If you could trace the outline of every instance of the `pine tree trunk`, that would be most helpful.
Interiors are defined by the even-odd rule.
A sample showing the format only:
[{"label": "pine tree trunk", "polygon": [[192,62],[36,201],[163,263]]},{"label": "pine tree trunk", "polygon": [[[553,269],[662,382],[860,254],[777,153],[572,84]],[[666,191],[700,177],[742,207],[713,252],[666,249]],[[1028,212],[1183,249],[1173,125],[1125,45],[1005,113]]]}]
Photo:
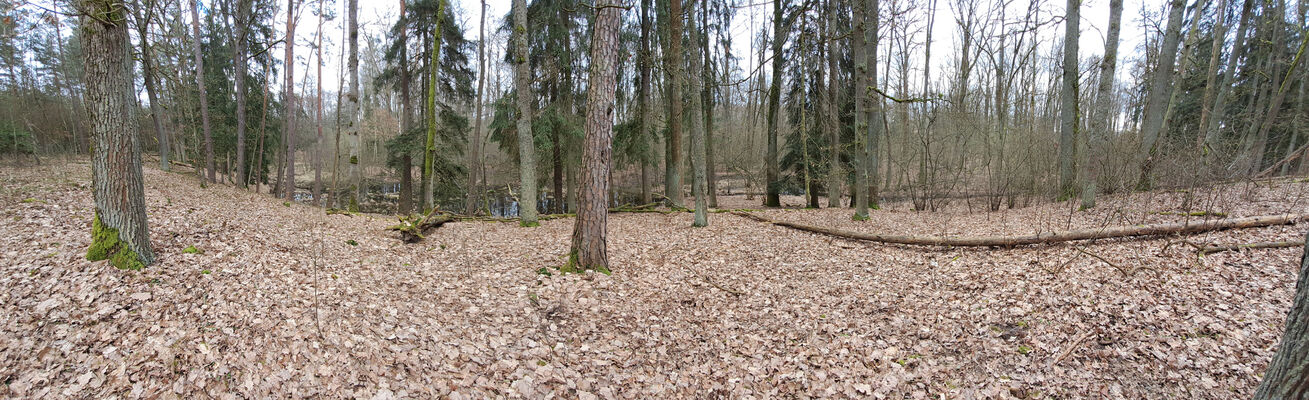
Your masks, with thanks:
[{"label": "pine tree trunk", "polygon": [[204,67],[201,46],[201,34],[199,22],[198,1],[190,7],[192,18],[191,23],[193,38],[192,46],[195,62],[195,77],[198,93],[202,127],[205,162],[205,168],[207,172],[207,182],[216,183],[216,173],[208,106],[207,93],[204,76]]},{"label": "pine tree trunk", "polygon": [[284,101],[286,109],[283,136],[283,142],[285,146],[284,160],[285,164],[285,182],[283,186],[284,200],[293,201],[296,189],[294,164],[295,154],[295,124],[299,109],[297,105],[296,96],[294,88],[294,45],[288,45],[294,43],[296,5],[299,3],[295,0],[288,0],[286,40],[284,64],[286,70],[284,96]]},{"label": "pine tree trunk", "polygon": [[514,30],[512,34],[515,89],[517,93],[516,103],[517,109],[516,129],[520,164],[520,184],[519,211],[521,226],[534,226],[538,224],[536,203],[537,191],[534,138],[531,130],[534,96],[530,86],[531,74],[528,63],[527,22],[527,13],[526,0],[512,0]]},{"label": "pine tree trunk", "polygon": [[1142,134],[1137,160],[1140,169],[1137,190],[1147,190],[1151,187],[1150,174],[1157,149],[1158,139],[1166,129],[1164,123],[1172,92],[1174,69],[1180,39],[1186,0],[1170,0],[1170,13],[1161,48],[1158,54],[1158,62],[1152,79],[1143,119]]},{"label": "pine tree trunk", "polygon": [[137,132],[130,46],[125,6],[121,0],[78,0],[78,9],[96,16],[82,15],[80,25],[87,113],[90,118],[93,142],[92,153],[92,172],[94,207],[94,218],[92,226],[92,242],[87,254],[89,260],[108,260],[118,268],[139,269],[152,263],[155,255],[150,245],[144,196],[141,152]]},{"label": "pine tree trunk", "polygon": [[683,206],[682,185],[682,140],[684,100],[682,90],[684,76],[682,62],[682,36],[684,32],[682,23],[684,16],[682,9],[681,0],[668,0],[667,45],[664,57],[667,89],[666,96],[669,105],[665,160],[666,165],[665,184],[665,194],[671,206]]},{"label": "pine tree trunk", "polygon": [[1074,161],[1077,150],[1073,140],[1077,136],[1078,92],[1079,61],[1078,54],[1079,27],[1080,15],[1080,0],[1067,0],[1066,7],[1064,47],[1064,54],[1062,68],[1062,82],[1060,111],[1059,164],[1059,201],[1072,198],[1076,189],[1074,170]]},{"label": "pine tree trunk", "polygon": [[[605,198],[608,192],[613,133],[612,126],[618,57],[618,34],[622,11],[621,4],[597,4],[591,47],[591,56],[586,113],[585,142],[578,212],[572,237],[570,268],[579,269],[593,269],[604,272],[608,272],[608,261],[605,241],[608,205]],[[516,5],[524,0],[516,0]]]},{"label": "pine tree trunk", "polygon": [[1292,307],[1287,317],[1285,330],[1277,351],[1274,355],[1253,398],[1258,400],[1271,399],[1302,399],[1309,398],[1309,236],[1307,234],[1305,248],[1302,257]]}]

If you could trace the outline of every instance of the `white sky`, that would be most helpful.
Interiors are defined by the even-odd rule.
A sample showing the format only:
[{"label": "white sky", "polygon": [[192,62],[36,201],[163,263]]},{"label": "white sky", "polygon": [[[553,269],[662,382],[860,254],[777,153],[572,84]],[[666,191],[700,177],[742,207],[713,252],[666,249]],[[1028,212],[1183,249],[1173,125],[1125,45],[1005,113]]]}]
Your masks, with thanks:
[{"label": "white sky", "polygon": [[[771,2],[735,0],[739,4],[755,4],[738,8],[731,30],[734,54],[741,57],[741,69],[747,72],[753,70],[754,57],[749,57],[751,41],[761,26],[770,26]],[[1135,57],[1144,35],[1142,8],[1157,14],[1165,5],[1165,0],[1125,0],[1120,46],[1118,75],[1121,79],[1126,76],[1128,61]],[[1103,54],[1105,32],[1108,26],[1109,0],[1083,0],[1080,25],[1081,33],[1079,56],[1083,59]],[[948,60],[958,56],[953,49],[957,46],[958,34],[949,0],[938,0],[933,37],[933,73],[938,78],[943,71],[948,71]],[[399,13],[399,0],[360,0],[360,13],[361,35],[366,31],[380,36],[393,24]],[[325,23],[324,28],[328,43],[325,47],[324,83],[337,82],[344,0],[326,0],[337,9],[338,19]],[[297,82],[304,78],[307,71],[303,63],[312,50],[309,43],[317,28],[315,18],[306,11],[297,28],[297,57],[301,64],[296,67]],[[478,24],[480,0],[451,0],[450,4],[470,41],[479,38]],[[492,33],[511,6],[510,0],[486,0],[488,34]],[[1041,36],[1044,56],[1055,41],[1062,37],[1064,26],[1060,23],[1044,27]],[[1046,0],[1041,16],[1060,16],[1064,14],[1065,0]],[[1028,3],[1015,0],[1010,16],[1018,15]],[[316,7],[316,0],[307,0],[302,7]],[[280,33],[286,26],[283,22],[275,25]],[[919,57],[914,69],[922,68]],[[278,18],[285,18],[284,9]],[[925,7],[925,1],[920,1],[920,7]],[[639,8],[635,8],[628,13],[636,13]]]}]

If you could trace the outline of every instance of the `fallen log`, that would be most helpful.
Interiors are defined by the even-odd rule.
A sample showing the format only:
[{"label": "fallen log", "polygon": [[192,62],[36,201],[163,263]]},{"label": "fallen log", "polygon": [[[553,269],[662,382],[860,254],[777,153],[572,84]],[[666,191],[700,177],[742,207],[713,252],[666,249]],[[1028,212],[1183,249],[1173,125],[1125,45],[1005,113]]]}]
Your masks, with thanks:
[{"label": "fallen log", "polygon": [[1176,223],[1168,223],[1134,226],[1124,226],[1050,232],[1030,235],[1006,236],[946,237],[897,235],[854,232],[782,221],[775,221],[745,212],[733,212],[734,215],[774,225],[815,233],[850,239],[893,244],[930,246],[979,247],[985,246],[1002,247],[1056,243],[1083,240],[1198,233],[1231,229],[1241,229],[1292,224],[1309,219],[1309,214],[1287,214]]},{"label": "fallen log", "polygon": [[406,243],[415,243],[423,240],[427,231],[441,226],[456,219],[454,215],[442,213],[434,210],[421,218],[409,217],[398,217],[400,224],[389,227],[388,230],[397,231],[400,235],[400,239]]},{"label": "fallen log", "polygon": [[1303,243],[1291,241],[1281,241],[1279,242],[1261,242],[1241,244],[1216,245],[1212,244],[1198,249],[1197,253],[1201,255],[1206,255],[1226,251],[1231,251],[1243,249],[1259,249],[1284,248],[1301,247]]}]

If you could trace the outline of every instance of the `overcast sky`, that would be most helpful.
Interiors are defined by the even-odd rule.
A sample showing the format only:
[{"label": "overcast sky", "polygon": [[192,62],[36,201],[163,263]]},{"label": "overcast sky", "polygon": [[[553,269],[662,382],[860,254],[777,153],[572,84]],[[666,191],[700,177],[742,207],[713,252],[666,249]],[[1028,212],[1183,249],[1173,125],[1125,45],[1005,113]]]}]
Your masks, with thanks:
[{"label": "overcast sky", "polygon": [[[1164,0],[1125,0],[1119,56],[1119,78],[1125,77],[1127,61],[1134,58],[1144,36],[1142,8],[1157,14],[1164,6]],[[1084,0],[1081,15],[1080,57],[1084,60],[1104,52],[1104,37],[1108,24],[1109,0]],[[751,40],[761,27],[770,24],[771,2],[750,2],[746,0],[730,0],[740,4],[754,4],[739,6],[731,31],[733,38],[733,53],[742,56],[750,53]],[[948,61],[956,57],[957,29],[955,23],[955,10],[948,6],[949,0],[938,0],[933,36],[933,72],[939,76],[940,71],[948,71]],[[399,13],[399,0],[362,0],[360,14],[361,30],[380,35],[395,21]],[[324,82],[336,82],[339,65],[342,17],[325,24],[324,29],[329,43],[325,48]],[[478,38],[478,10],[480,0],[452,0],[450,4],[470,41]],[[317,21],[311,14],[305,13],[297,29],[297,53],[302,57],[312,50],[309,44],[316,30]],[[490,33],[511,7],[511,0],[486,0],[488,29]],[[1042,31],[1043,48],[1047,49],[1063,36],[1064,26],[1060,24],[1044,27]],[[1064,0],[1047,0],[1041,15],[1045,17],[1060,17],[1064,14],[1065,4]],[[747,72],[753,70],[754,57],[742,57],[741,69]],[[1019,15],[1027,6],[1026,2],[1011,7],[1010,15]],[[334,0],[337,15],[343,15],[344,0]],[[296,68],[297,80],[303,79],[307,71],[302,64]],[[921,49],[914,67],[921,71]],[[314,1],[306,1],[306,7],[316,7]],[[274,25],[281,31],[286,26],[282,23]]]}]

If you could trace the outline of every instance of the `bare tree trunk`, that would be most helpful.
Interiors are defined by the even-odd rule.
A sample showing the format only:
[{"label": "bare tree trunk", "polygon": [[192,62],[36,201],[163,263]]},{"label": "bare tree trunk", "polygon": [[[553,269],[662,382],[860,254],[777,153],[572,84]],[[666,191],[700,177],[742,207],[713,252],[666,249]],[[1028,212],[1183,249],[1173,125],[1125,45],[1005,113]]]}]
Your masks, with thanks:
[{"label": "bare tree trunk", "polygon": [[315,104],[316,132],[315,143],[311,152],[314,169],[314,180],[311,193],[313,204],[317,206],[322,205],[321,196],[323,189],[322,173],[323,169],[323,138],[323,100],[322,83],[323,79],[322,68],[324,63],[323,54],[323,26],[325,19],[325,13],[322,9],[325,2],[319,0],[319,6],[320,10],[319,15],[318,27],[315,37],[317,42],[315,46],[317,60],[316,67],[316,99]]},{"label": "bare tree trunk", "polygon": [[681,80],[685,79],[682,63],[682,36],[684,32],[682,24],[684,15],[681,5],[681,0],[668,0],[667,44],[664,56],[667,90],[665,96],[669,103],[668,122],[668,134],[666,140],[665,165],[665,194],[671,206],[683,206],[682,187],[682,130],[684,101]]},{"label": "bare tree trunk", "polygon": [[828,207],[842,207],[843,188],[846,174],[841,163],[841,130],[839,118],[839,88],[838,78],[839,74],[836,23],[839,10],[838,0],[827,0],[827,18],[823,19],[827,25],[824,30],[826,37],[826,56],[828,63],[828,73],[829,77],[826,115],[829,144],[830,142],[829,157],[830,161],[827,187]]},{"label": "bare tree trunk", "polygon": [[[346,121],[346,132],[351,144],[348,170],[352,184],[350,208],[355,212],[365,199],[366,188],[363,182],[363,168],[361,156],[361,151],[363,144],[360,134],[360,96],[358,42],[358,0],[346,1],[348,57],[347,62],[349,85],[345,100],[344,109]],[[439,56],[441,16],[444,8],[444,1],[441,1],[438,10],[436,28],[436,55],[434,60]]]},{"label": "bare tree trunk", "polygon": [[1258,400],[1271,399],[1300,399],[1309,398],[1309,342],[1309,236],[1307,236],[1292,306],[1286,321],[1286,326],[1278,350],[1274,355],[1253,398]]},{"label": "bare tree trunk", "polygon": [[1080,12],[1080,0],[1067,0],[1065,23],[1064,54],[1062,67],[1061,112],[1059,148],[1059,169],[1060,189],[1059,200],[1063,201],[1072,197],[1076,189],[1074,170],[1074,156],[1077,150],[1073,140],[1077,136],[1078,92],[1078,47]]},{"label": "bare tree trunk", "polygon": [[869,92],[875,89],[878,84],[878,48],[880,21],[879,0],[866,0],[870,11],[866,14],[867,22],[872,28],[865,31],[866,36],[865,41],[869,77],[864,91],[869,97],[868,108],[868,130],[865,148],[867,160],[864,165],[867,185],[866,208],[880,209],[878,189],[880,184],[879,155],[879,142],[884,130],[885,124],[883,107],[884,101],[880,94],[876,96]]},{"label": "bare tree trunk", "polygon": [[534,139],[531,128],[533,96],[530,85],[531,77],[527,57],[528,53],[527,32],[527,9],[525,0],[513,0],[513,57],[517,110],[516,130],[520,160],[520,192],[519,207],[520,225],[525,226],[538,226],[536,205],[537,191]]},{"label": "bare tree trunk", "polygon": [[869,64],[867,51],[868,33],[867,25],[869,19],[866,0],[855,0],[852,4],[853,18],[852,22],[854,30],[850,38],[854,67],[854,85],[855,107],[854,140],[851,157],[854,161],[855,182],[852,191],[852,206],[856,209],[853,220],[865,220],[869,219],[868,209],[868,194],[866,141],[869,130],[869,87],[870,70],[876,67]]},{"label": "bare tree trunk", "polygon": [[246,97],[246,76],[248,68],[247,55],[248,26],[251,22],[250,17],[252,4],[251,0],[238,0],[236,5],[235,40],[235,70],[236,108],[236,134],[237,138],[236,151],[237,160],[236,171],[236,178],[240,187],[247,187],[248,182],[246,162],[246,132],[247,128]]},{"label": "bare tree trunk", "polygon": [[[399,68],[402,112],[401,119],[401,136],[412,129],[412,109],[407,36],[408,29],[407,22],[406,6],[407,0],[400,0],[400,12],[399,51],[401,63],[401,68]],[[413,211],[413,201],[412,156],[406,151],[401,157],[399,171],[401,175],[400,180],[400,188],[399,213],[406,215]]]},{"label": "bare tree trunk", "polygon": [[650,10],[652,6],[652,0],[641,0],[641,51],[638,55],[638,63],[640,83],[638,89],[639,110],[641,121],[641,137],[645,144],[645,153],[641,163],[641,192],[642,204],[648,204],[652,202],[652,183],[653,167],[655,163],[654,152],[653,111],[651,105],[652,97],[652,78],[651,25]]},{"label": "bare tree trunk", "polygon": [[[430,110],[428,117],[427,134],[425,148],[425,161],[424,170],[426,182],[426,188],[424,192],[424,209],[430,209],[435,208],[434,192],[436,181],[434,166],[436,151],[435,139],[439,117],[439,109],[436,98],[439,80],[441,45],[443,39],[441,23],[445,10],[445,0],[438,0],[438,6],[435,27],[432,34],[432,43],[431,58],[429,66],[430,74],[428,88],[427,99]],[[357,69],[357,56],[355,61]]]},{"label": "bare tree trunk", "polygon": [[1136,190],[1148,190],[1151,186],[1150,174],[1157,149],[1157,141],[1165,129],[1164,123],[1171,96],[1175,62],[1179,44],[1186,2],[1185,0],[1170,0],[1170,13],[1162,45],[1158,57],[1158,63],[1153,76],[1145,110],[1142,138],[1137,159],[1140,171]]},{"label": "bare tree trunk", "polygon": [[482,0],[481,5],[478,48],[479,75],[478,79],[474,117],[474,129],[470,136],[470,144],[468,152],[468,178],[465,213],[469,215],[475,214],[478,208],[478,202],[480,190],[478,186],[478,172],[480,172],[481,154],[480,155],[483,115],[483,97],[487,71],[485,59],[485,49],[486,35],[485,31],[486,15],[486,1]]},{"label": "bare tree trunk", "polygon": [[585,135],[580,203],[572,237],[569,268],[578,270],[587,269],[608,272],[607,250],[605,241],[608,205],[605,198],[608,191],[612,135],[612,125],[618,56],[618,35],[622,9],[620,4],[598,4],[592,38]]},{"label": "bare tree trunk", "polygon": [[93,141],[92,170],[93,192],[95,214],[92,226],[92,242],[86,258],[93,261],[108,259],[113,266],[124,269],[140,269],[154,261],[154,253],[150,245],[144,195],[141,153],[136,126],[131,54],[125,7],[122,1],[104,0],[79,0],[77,8],[87,13],[81,16],[81,34],[87,113],[90,118]]},{"label": "bare tree trunk", "polygon": [[1204,104],[1211,107],[1208,117],[1202,112],[1202,123],[1200,127],[1204,133],[1204,146],[1212,146],[1218,139],[1220,125],[1225,116],[1227,96],[1234,81],[1237,68],[1246,48],[1245,40],[1247,35],[1254,0],[1245,0],[1243,6],[1236,37],[1233,43],[1232,53],[1229,57],[1224,73],[1222,83],[1217,86],[1215,95],[1212,101]]},{"label": "bare tree trunk", "polygon": [[210,124],[207,95],[204,76],[204,67],[201,46],[201,34],[199,22],[198,1],[190,7],[192,19],[191,24],[193,36],[192,48],[195,60],[195,76],[198,92],[205,153],[205,166],[207,173],[207,179],[209,183],[216,183],[216,173]]},{"label": "bare tree trunk", "polygon": [[286,109],[283,136],[283,142],[285,146],[285,171],[284,198],[288,201],[294,200],[295,186],[294,158],[295,154],[295,125],[298,108],[296,104],[296,95],[294,89],[294,49],[295,17],[297,4],[297,0],[287,0],[287,23],[285,47],[285,79],[284,100]]},{"label": "bare tree trunk", "polygon": [[1099,79],[1095,104],[1095,117],[1091,119],[1089,132],[1082,136],[1087,137],[1082,148],[1079,168],[1082,172],[1081,180],[1082,184],[1081,209],[1087,209],[1094,207],[1096,192],[1096,177],[1089,163],[1090,146],[1098,141],[1090,140],[1094,137],[1111,137],[1110,124],[1113,119],[1111,108],[1116,71],[1118,45],[1121,28],[1121,19],[1123,11],[1123,0],[1110,0],[1110,17],[1105,45],[1105,52],[1100,66]]},{"label": "bare tree trunk", "polygon": [[780,122],[779,118],[780,98],[783,62],[783,48],[787,36],[784,32],[783,10],[784,10],[783,0],[773,0],[773,39],[771,44],[772,52],[772,75],[768,93],[767,120],[767,150],[764,162],[766,171],[766,190],[765,207],[780,207],[780,166],[778,162],[779,153],[778,140]]},{"label": "bare tree trunk", "polygon": [[1227,21],[1227,0],[1220,0],[1215,13],[1215,21],[1212,28],[1211,53],[1205,76],[1206,80],[1201,105],[1201,115],[1199,123],[1199,133],[1197,137],[1197,147],[1202,154],[1205,150],[1207,139],[1206,132],[1211,115],[1213,100],[1215,95],[1218,71],[1228,26]]},{"label": "bare tree trunk", "polygon": [[704,155],[705,159],[702,163],[704,168],[707,202],[705,208],[717,207],[714,141],[714,136],[713,132],[715,101],[714,93],[717,86],[712,70],[711,50],[712,46],[709,39],[708,24],[709,5],[708,0],[702,0],[701,10],[703,38],[702,45],[703,63],[702,67],[704,79],[702,83],[704,137],[703,141]]},{"label": "bare tree trunk", "polygon": [[[699,57],[691,56],[689,60],[689,69],[686,80],[688,93],[702,94],[700,99],[689,102],[689,110],[691,149],[691,158],[693,178],[692,187],[695,207],[692,227],[703,227],[708,225],[707,216],[708,203],[705,160],[706,156],[705,131],[705,105],[708,101],[707,93],[704,93],[703,79],[705,75],[703,71],[706,67]],[[696,27],[696,18],[688,18],[687,30],[693,35],[689,43],[688,55],[697,53],[696,47],[708,45],[694,36],[704,33],[707,37],[707,33]],[[703,8],[706,0],[701,0],[699,4],[692,2],[690,13],[694,16],[694,7],[698,6]],[[705,55],[707,60],[707,48]]]},{"label": "bare tree trunk", "polygon": [[[149,29],[154,13],[148,6],[144,6],[145,10],[139,10],[143,13],[138,15],[138,36],[141,48],[143,79],[150,105],[151,118],[157,137],[160,155],[160,170],[171,171],[169,152],[169,138],[162,121],[167,118],[163,113],[163,107],[160,106],[158,80],[153,48],[149,40]],[[73,129],[74,148],[76,153],[78,137],[77,129]],[[62,91],[62,87],[59,83],[58,74],[54,74],[55,86]],[[62,36],[57,29],[60,24],[56,21],[57,40],[62,43]],[[62,60],[62,44],[60,46],[60,56]]]}]

